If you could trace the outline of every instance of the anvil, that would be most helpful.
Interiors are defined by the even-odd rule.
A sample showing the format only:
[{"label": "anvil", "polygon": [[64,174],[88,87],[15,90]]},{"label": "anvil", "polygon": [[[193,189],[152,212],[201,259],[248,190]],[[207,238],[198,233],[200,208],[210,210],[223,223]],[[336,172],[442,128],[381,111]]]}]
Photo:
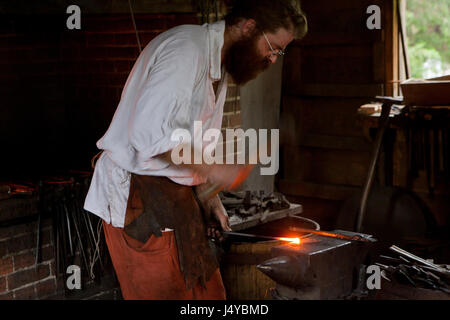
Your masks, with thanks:
[{"label": "anvil", "polygon": [[[274,292],[277,298],[290,299],[340,299],[349,295],[359,286],[361,266],[370,264],[370,248],[375,244],[371,242],[357,242],[314,235],[302,240],[301,244],[297,245],[290,244],[273,247],[270,252],[273,258],[258,265],[258,269],[277,282]],[[357,235],[370,238],[372,236],[346,231],[336,230],[332,232],[352,236]]]}]

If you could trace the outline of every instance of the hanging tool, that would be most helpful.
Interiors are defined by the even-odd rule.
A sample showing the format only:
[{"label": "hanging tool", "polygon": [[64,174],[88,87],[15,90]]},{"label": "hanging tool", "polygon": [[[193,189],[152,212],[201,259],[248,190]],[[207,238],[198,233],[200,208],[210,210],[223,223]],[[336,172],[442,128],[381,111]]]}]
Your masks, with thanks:
[{"label": "hanging tool", "polygon": [[136,24],[135,19],[134,13],[132,5],[131,0],[128,0],[130,11],[131,16],[133,24],[134,29],[135,31],[137,42],[140,54],[142,51],[142,47],[141,45],[139,36]]},{"label": "hanging tool", "polygon": [[377,96],[376,99],[383,103],[382,108],[381,115],[379,121],[379,126],[373,148],[369,170],[363,190],[360,205],[359,211],[355,227],[355,232],[361,232],[362,225],[367,208],[367,204],[368,198],[373,181],[375,171],[384,137],[385,132],[389,125],[389,119],[391,110],[394,104],[400,104],[403,102],[403,98],[385,97]]}]

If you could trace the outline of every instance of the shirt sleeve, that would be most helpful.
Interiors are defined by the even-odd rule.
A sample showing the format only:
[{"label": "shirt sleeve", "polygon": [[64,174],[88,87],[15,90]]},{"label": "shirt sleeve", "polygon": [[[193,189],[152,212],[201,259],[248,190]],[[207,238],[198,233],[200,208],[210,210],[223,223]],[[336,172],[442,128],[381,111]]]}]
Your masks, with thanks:
[{"label": "shirt sleeve", "polygon": [[191,41],[184,40],[171,40],[157,56],[147,75],[147,79],[139,92],[129,123],[129,141],[137,153],[137,167],[143,170],[159,170],[169,165],[153,157],[171,150],[178,145],[180,141],[171,141],[172,132],[179,128],[190,130],[191,126],[190,112],[192,96],[202,63],[202,56],[199,49]]}]

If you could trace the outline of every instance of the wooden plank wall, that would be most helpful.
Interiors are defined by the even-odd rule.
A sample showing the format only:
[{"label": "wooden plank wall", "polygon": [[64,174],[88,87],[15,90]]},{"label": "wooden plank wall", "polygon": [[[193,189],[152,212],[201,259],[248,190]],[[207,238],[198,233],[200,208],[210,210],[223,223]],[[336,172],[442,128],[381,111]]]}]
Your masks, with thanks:
[{"label": "wooden plank wall", "polygon": [[[280,172],[277,177],[277,188],[286,195],[335,200],[346,199],[363,185],[368,167],[371,145],[363,135],[363,131],[357,120],[357,109],[363,104],[370,102],[374,96],[393,94],[392,80],[396,66],[392,62],[392,36],[387,36],[393,28],[393,0],[302,0],[302,7],[306,14],[309,22],[309,33],[303,40],[291,44],[284,61],[283,90],[281,112]],[[369,30],[365,24],[369,15],[366,11],[369,5],[377,5],[381,7],[382,30]]]}]

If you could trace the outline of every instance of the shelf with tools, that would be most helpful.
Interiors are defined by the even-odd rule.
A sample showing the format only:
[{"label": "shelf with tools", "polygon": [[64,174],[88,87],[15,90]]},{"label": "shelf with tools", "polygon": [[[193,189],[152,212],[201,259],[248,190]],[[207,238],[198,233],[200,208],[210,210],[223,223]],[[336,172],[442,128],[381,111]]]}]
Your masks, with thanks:
[{"label": "shelf with tools", "polygon": [[[378,162],[378,179],[381,185],[391,186],[412,192],[424,202],[434,214],[438,224],[444,225],[449,218],[447,213],[450,212],[450,206],[448,199],[450,192],[450,159],[449,155],[450,147],[449,139],[450,127],[450,106],[411,106],[405,105],[391,113],[389,127],[386,132],[383,149]],[[359,112],[359,121],[363,128],[368,139],[373,139],[378,128],[379,113],[374,108],[373,113]]]},{"label": "shelf with tools", "polygon": [[291,203],[289,208],[275,211],[271,212],[264,212],[255,214],[246,218],[242,218],[235,215],[235,216],[230,217],[230,225],[233,231],[238,231],[243,230],[254,227],[258,225],[291,216],[301,214],[303,211],[303,207],[299,204],[295,204]]},{"label": "shelf with tools", "polygon": [[[450,106],[445,107],[405,107],[391,117],[390,126],[387,138],[392,154],[387,155],[392,167],[392,186],[406,188],[415,192],[443,195],[448,195],[450,190],[448,184],[450,176],[449,138],[450,126]],[[366,136],[370,139],[373,132],[377,127],[377,121],[380,113],[366,114],[360,113],[360,121],[367,133]]]}]

